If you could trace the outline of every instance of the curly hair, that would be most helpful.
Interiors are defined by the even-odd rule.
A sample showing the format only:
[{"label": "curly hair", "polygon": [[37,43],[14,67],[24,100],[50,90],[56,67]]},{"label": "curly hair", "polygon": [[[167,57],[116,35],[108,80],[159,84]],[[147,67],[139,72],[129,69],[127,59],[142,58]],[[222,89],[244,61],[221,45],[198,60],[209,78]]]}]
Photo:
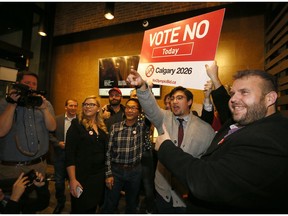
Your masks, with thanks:
[{"label": "curly hair", "polygon": [[[97,127],[101,129],[107,134],[108,134],[108,131],[106,126],[104,122],[104,120],[102,114],[102,109],[100,109],[99,110],[96,115],[95,119]],[[87,131],[91,130],[91,129],[93,126],[92,122],[89,118],[88,120],[82,110],[79,115],[78,117],[79,123],[83,125]],[[95,99],[96,101],[96,105],[100,108],[100,102],[97,98],[96,96],[92,95],[85,98],[82,104],[86,102],[89,99]]]}]

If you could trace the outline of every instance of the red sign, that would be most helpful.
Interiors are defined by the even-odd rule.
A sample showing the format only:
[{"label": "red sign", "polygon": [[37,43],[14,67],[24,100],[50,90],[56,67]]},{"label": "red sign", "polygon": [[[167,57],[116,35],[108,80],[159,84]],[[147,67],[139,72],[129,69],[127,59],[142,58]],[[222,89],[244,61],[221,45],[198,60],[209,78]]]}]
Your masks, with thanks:
[{"label": "red sign", "polygon": [[191,18],[145,31],[144,38],[142,46],[140,62],[142,63],[163,62],[194,61],[201,61],[214,60],[222,25],[225,9],[222,9],[217,11]]},{"label": "red sign", "polygon": [[180,86],[198,89],[203,89],[206,82],[209,78],[206,72],[205,65],[209,65],[214,61],[222,25],[225,9],[222,9],[217,11],[191,18],[145,31],[139,63],[138,67],[138,71],[141,75],[143,79],[154,84],[174,86]]}]

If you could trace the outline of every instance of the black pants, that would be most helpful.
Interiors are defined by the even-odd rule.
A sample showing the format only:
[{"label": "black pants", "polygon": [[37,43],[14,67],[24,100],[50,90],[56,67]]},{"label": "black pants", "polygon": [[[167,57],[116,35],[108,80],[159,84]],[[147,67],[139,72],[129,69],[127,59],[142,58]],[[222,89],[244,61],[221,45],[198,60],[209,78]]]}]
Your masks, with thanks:
[{"label": "black pants", "polygon": [[145,198],[146,211],[151,212],[155,209],[155,187],[154,182],[155,172],[155,168],[154,163],[152,150],[149,150],[144,152],[143,151],[141,163],[142,165],[142,181],[144,190]]}]

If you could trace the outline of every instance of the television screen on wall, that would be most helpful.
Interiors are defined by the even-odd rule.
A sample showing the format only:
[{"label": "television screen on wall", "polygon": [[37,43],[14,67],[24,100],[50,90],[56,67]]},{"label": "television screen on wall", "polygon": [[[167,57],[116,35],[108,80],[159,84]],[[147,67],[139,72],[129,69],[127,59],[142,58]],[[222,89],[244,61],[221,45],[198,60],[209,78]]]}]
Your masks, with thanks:
[{"label": "television screen on wall", "polygon": [[[117,57],[103,58],[99,59],[99,96],[107,96],[110,89],[114,87],[118,87],[121,91],[123,96],[130,96],[130,93],[134,86],[130,86],[126,81],[126,79],[131,69],[137,70],[140,57],[137,55],[133,56],[123,56]],[[161,88],[159,85],[154,85],[152,89],[153,93],[156,97],[160,96],[160,92]]]}]

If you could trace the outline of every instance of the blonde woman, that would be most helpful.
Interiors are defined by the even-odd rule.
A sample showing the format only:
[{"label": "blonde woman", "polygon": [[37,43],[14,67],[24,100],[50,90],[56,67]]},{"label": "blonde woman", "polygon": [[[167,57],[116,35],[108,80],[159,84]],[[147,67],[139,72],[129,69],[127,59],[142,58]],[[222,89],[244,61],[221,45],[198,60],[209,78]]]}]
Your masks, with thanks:
[{"label": "blonde woman", "polygon": [[95,213],[97,208],[102,204],[105,184],[105,147],[107,146],[108,138],[108,134],[107,129],[103,121],[101,108],[100,107],[100,103],[96,96],[88,96],[82,104],[82,110],[77,119],[73,120],[70,127],[67,132],[65,149],[66,153],[66,165],[69,178],[69,184],[71,196],[71,213],[75,213],[79,214],[84,213]]}]

